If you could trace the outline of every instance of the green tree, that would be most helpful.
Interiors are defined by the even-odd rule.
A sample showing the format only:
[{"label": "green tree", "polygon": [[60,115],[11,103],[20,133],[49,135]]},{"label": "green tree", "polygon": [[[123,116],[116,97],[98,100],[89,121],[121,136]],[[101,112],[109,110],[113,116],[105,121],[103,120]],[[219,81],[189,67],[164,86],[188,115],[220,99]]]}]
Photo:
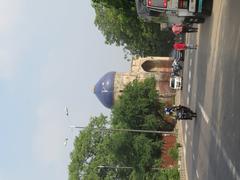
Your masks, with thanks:
[{"label": "green tree", "polygon": [[101,129],[106,128],[107,122],[107,117],[102,115],[98,116],[100,117],[95,117],[91,118],[90,123],[84,130],[80,131],[79,136],[75,138],[74,145],[74,149],[70,156],[71,158],[71,162],[69,166],[69,180],[78,180],[80,176],[85,179],[99,179],[97,178],[103,176],[107,175],[97,167],[104,164],[101,163],[105,163],[109,161],[112,162],[114,158],[111,157],[111,154],[108,153],[107,142],[109,137],[109,133],[95,129]]},{"label": "green tree", "polygon": [[159,24],[153,23],[146,23],[138,18],[136,10],[135,1],[123,0],[92,0],[92,4],[95,10],[96,16],[95,20],[95,24],[105,37],[107,44],[115,44],[118,46],[123,46],[125,50],[129,51],[133,55],[149,56],[150,55],[168,55],[172,45],[173,37],[172,33],[160,31]]},{"label": "green tree", "polygon": [[[91,118],[88,126],[80,132],[79,136],[75,139],[73,152],[71,154],[71,162],[69,166],[69,180],[78,180],[80,176],[84,179],[94,179],[92,180],[103,179],[109,180],[116,179],[131,179],[135,180],[148,179],[159,179],[160,175],[159,170],[154,170],[155,168],[159,168],[160,164],[162,141],[161,143],[161,135],[157,134],[143,133],[137,133],[122,131],[114,131],[106,130],[106,128],[115,129],[138,129],[161,130],[170,130],[168,124],[163,121],[162,114],[163,106],[159,99],[157,91],[155,89],[155,78],[150,78],[142,82],[136,80],[126,86],[120,98],[114,106],[110,117],[110,121],[108,121],[106,116],[101,115],[98,117]],[[110,166],[114,168],[99,168],[99,166]],[[131,167],[129,168],[115,168],[113,167]]]},{"label": "green tree", "polygon": [[79,136],[76,137],[74,143],[74,148],[70,155],[71,161],[68,167],[69,175],[69,180],[79,180],[79,176],[81,179],[92,180],[104,179],[108,180],[117,179],[127,179],[132,170],[130,169],[123,169],[105,168],[100,166],[110,166],[114,167],[121,166],[125,166],[116,160],[114,153],[113,155],[112,150],[112,146],[113,142],[111,137],[112,133],[110,131],[106,130],[108,125],[107,117],[102,115],[98,116],[100,117],[95,117],[91,118],[89,124],[84,130],[80,131]]},{"label": "green tree", "polygon": [[163,120],[163,103],[160,102],[158,93],[156,90],[156,82],[153,76],[152,78],[149,78],[142,82],[142,81],[135,80],[127,85],[123,91],[123,93],[115,104],[112,110],[112,116],[111,120],[113,126],[116,127],[120,126],[122,127],[134,129],[140,129],[163,130],[172,130],[174,126],[171,126]]},{"label": "green tree", "polygon": [[[172,130],[174,127],[163,121],[162,111],[163,113],[163,104],[159,101],[159,97],[157,92],[155,88],[156,86],[156,82],[154,78],[149,78],[143,82],[135,80],[127,85],[119,99],[115,104],[112,110],[111,122],[113,128],[139,129],[160,130]],[[123,164],[127,164],[133,167],[133,170],[130,177],[134,178],[139,179],[139,177],[145,178],[149,176],[148,173],[152,174],[151,173],[154,168],[159,167],[160,164],[155,162],[160,160],[161,150],[161,135],[157,134],[137,133],[119,133],[113,133],[111,139],[113,143],[112,147],[112,151],[115,155],[117,160]]]}]

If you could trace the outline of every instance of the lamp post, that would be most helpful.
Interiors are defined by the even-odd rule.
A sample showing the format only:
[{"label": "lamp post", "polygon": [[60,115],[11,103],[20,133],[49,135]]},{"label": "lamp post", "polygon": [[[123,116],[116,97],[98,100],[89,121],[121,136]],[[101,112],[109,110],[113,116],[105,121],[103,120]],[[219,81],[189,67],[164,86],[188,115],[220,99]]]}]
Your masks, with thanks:
[{"label": "lamp post", "polygon": [[[99,168],[103,168],[116,169],[133,169],[133,167],[125,166],[113,166],[105,165],[96,166]],[[159,168],[150,168],[153,170],[162,170]]]},{"label": "lamp post", "polygon": [[124,166],[120,167],[122,166],[109,166],[105,165],[96,166],[99,168],[103,168],[116,169],[133,169],[133,167]]},{"label": "lamp post", "polygon": [[[127,132],[141,133],[145,133],[160,134],[176,134],[175,132],[171,131],[163,131],[149,130],[145,130],[129,129],[124,129],[108,128],[93,128],[94,130],[99,131],[108,131],[113,132],[111,131]],[[86,127],[81,126],[77,126],[71,125],[70,128],[80,129],[84,129]]]}]

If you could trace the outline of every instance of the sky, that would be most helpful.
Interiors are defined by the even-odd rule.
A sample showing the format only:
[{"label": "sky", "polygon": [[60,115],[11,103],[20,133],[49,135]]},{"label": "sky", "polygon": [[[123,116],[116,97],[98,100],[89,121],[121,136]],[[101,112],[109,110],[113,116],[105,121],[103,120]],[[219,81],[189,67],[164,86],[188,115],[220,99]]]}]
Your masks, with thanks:
[{"label": "sky", "polygon": [[[0,0],[0,113],[0,143],[0,180],[66,180],[68,176],[68,171],[67,167],[70,161],[70,155],[74,138],[78,131],[69,129],[70,125],[86,126],[91,116],[97,116],[101,113],[108,115],[109,111],[98,100],[93,93],[93,88],[96,83],[106,72],[111,71],[125,72],[129,70],[130,63],[125,60],[122,48],[113,46],[105,45],[103,36],[94,25],[95,14],[89,0]],[[68,146],[64,147],[64,137],[69,137]],[[69,110],[69,116],[65,116],[65,105]]]}]

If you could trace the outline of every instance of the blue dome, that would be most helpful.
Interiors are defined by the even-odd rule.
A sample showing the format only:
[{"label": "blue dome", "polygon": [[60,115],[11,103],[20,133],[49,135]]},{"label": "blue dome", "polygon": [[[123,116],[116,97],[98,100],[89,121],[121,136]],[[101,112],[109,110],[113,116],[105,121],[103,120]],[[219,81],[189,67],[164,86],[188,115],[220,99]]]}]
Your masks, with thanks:
[{"label": "blue dome", "polygon": [[116,72],[108,72],[99,80],[95,86],[94,91],[95,94],[100,101],[105,107],[110,108],[112,107],[114,102],[113,103],[114,95],[114,81]]}]

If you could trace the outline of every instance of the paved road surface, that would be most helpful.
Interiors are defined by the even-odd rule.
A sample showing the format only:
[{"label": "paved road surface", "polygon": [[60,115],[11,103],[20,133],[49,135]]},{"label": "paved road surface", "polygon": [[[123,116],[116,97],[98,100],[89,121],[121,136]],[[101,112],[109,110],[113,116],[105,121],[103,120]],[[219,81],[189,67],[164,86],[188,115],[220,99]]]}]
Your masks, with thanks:
[{"label": "paved road surface", "polygon": [[188,174],[188,179],[193,180],[197,179],[204,180],[240,180],[240,0],[214,0],[212,16],[201,26],[198,34],[191,34],[186,41],[198,43],[199,47],[197,51],[187,51],[184,71],[184,85],[182,93],[182,103],[189,106],[197,111],[198,117],[195,121],[183,122],[184,138],[186,145],[186,151]]}]

